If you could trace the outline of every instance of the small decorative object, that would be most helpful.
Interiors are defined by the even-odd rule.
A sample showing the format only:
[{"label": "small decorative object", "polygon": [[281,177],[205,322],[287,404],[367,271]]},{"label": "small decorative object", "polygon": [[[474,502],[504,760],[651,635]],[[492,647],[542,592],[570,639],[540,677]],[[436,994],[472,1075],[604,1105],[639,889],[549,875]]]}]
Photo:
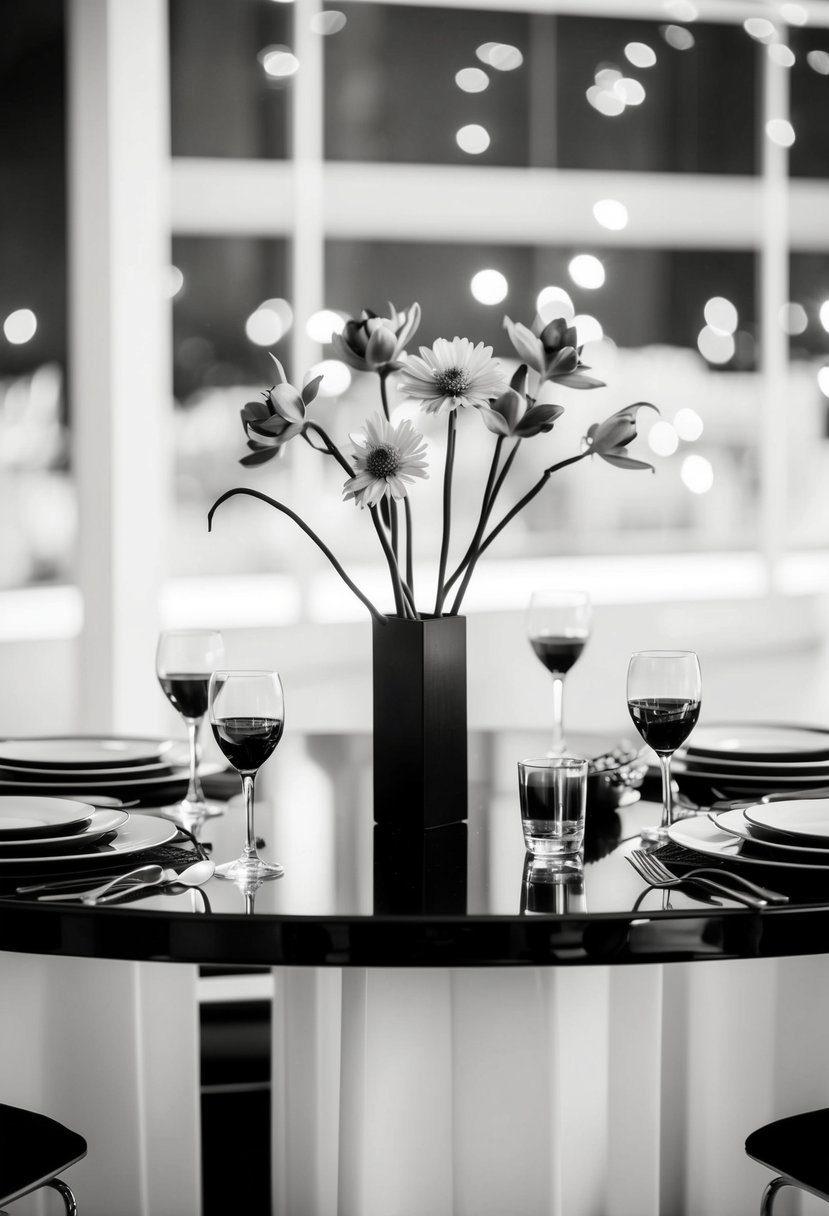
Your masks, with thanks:
[{"label": "small decorative object", "polygon": [[[551,432],[564,407],[546,398],[555,384],[585,390],[604,386],[583,363],[575,329],[562,318],[532,328],[505,318],[506,332],[521,361],[508,383],[490,347],[463,338],[441,339],[409,356],[404,349],[420,323],[420,307],[416,303],[401,312],[391,306],[387,317],[365,310],[331,338],[337,356],[352,367],[378,375],[381,409],[343,447],[309,414],[323,377],[317,376],[295,388],[276,359],[277,383],[240,412],[250,451],[240,462],[253,467],[279,456],[289,442],[300,436],[309,446],[340,465],[344,474],[343,497],[367,512],[389,571],[395,613],[382,613],[347,573],[326,542],[284,503],[248,486],[224,492],[209,509],[208,528],[218,507],[230,497],[245,495],[260,499],[293,521],[322,552],[340,577],[365,606],[374,622],[375,767],[375,813],[379,822],[396,813],[413,826],[426,827],[448,822],[446,810],[433,813],[433,783],[425,776],[416,812],[401,806],[400,747],[427,772],[441,772],[446,786],[462,785],[464,794],[451,796],[453,820],[466,818],[466,729],[465,634],[448,621],[458,616],[477,563],[512,520],[538,495],[556,471],[594,455],[623,469],[653,469],[649,464],[631,457],[626,450],[636,435],[637,412],[648,402],[637,402],[588,427],[580,450],[550,464],[500,517],[495,510],[523,442]],[[419,403],[425,413],[446,417],[446,449],[442,478],[442,525],[436,584],[426,604],[415,580],[410,488],[427,476],[427,442],[407,419],[395,420],[388,384],[394,379],[403,397]],[[483,483],[477,522],[458,562],[450,569],[453,473],[458,434],[476,416],[493,435],[493,452]],[[407,695],[416,698],[404,711],[422,722],[421,738],[405,740],[392,719],[402,713]],[[464,650],[463,663],[452,660],[453,676],[437,677],[436,666],[446,666],[452,648]],[[391,675],[388,638],[393,632],[401,651]],[[446,758],[447,739],[454,739],[455,777]],[[410,662],[412,675],[402,692],[400,666]],[[431,747],[441,746],[441,758],[432,760]],[[438,641],[451,628],[451,642]],[[452,678],[459,687],[448,692]]]}]

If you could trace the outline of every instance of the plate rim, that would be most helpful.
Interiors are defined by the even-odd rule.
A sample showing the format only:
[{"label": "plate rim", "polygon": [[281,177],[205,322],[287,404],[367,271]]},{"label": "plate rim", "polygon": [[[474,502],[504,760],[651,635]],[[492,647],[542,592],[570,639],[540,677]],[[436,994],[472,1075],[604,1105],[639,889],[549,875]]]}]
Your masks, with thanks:
[{"label": "plate rim", "polygon": [[[128,817],[128,822],[115,832],[115,838],[108,847],[111,851],[105,852],[97,851],[90,853],[64,853],[56,855],[42,854],[31,857],[0,857],[0,866],[31,864],[41,865],[85,862],[111,861],[113,857],[124,856],[147,849],[154,848],[169,842],[178,832],[178,826],[171,820],[156,815],[143,814]],[[155,830],[155,840],[151,831],[149,839],[131,845],[127,848],[117,849],[118,833],[123,830],[129,830],[131,824],[151,824]]]},{"label": "plate rim", "polygon": [[731,844],[734,850],[739,848],[737,839],[720,829],[704,816],[695,816],[679,820],[668,827],[669,838],[675,843],[701,853],[727,859],[738,864],[768,867],[773,866],[799,870],[813,873],[829,871],[829,858],[825,864],[816,863],[812,864],[781,859],[760,859],[743,856],[737,851],[726,852],[716,846],[717,842],[708,842],[695,840],[692,833],[690,840],[681,838],[682,825],[690,826],[701,823],[720,833],[724,843]]},{"label": "plate rim", "polygon": [[766,730],[795,731],[824,737],[825,746],[798,751],[783,751],[778,753],[742,751],[744,752],[725,751],[721,748],[699,747],[693,743],[693,732],[684,746],[685,753],[689,751],[698,756],[729,756],[735,759],[763,762],[769,762],[770,755],[779,760],[800,755],[805,762],[810,758],[829,759],[829,732],[826,728],[795,723],[768,722],[758,721],[752,722],[745,721],[730,723],[700,723],[699,730],[728,730],[734,733],[760,728]]},{"label": "plate rim", "polygon": [[[116,808],[94,808],[91,821],[87,829],[75,834],[49,838],[21,839],[0,841],[0,858],[5,859],[7,855],[5,849],[21,850],[30,845],[38,849],[47,847],[51,844],[57,845],[91,838],[92,840],[97,841],[110,832],[123,828],[129,818],[129,812]],[[118,820],[102,827],[94,822],[96,815],[109,817]],[[65,850],[63,854],[68,857],[78,855],[72,850]]]},{"label": "plate rim", "polygon": [[[53,838],[63,837],[68,838],[77,836],[91,820],[94,808],[88,803],[81,800],[42,794],[0,794],[0,843],[4,843],[22,840],[37,840],[52,833]],[[57,823],[46,823],[32,829],[21,828],[9,829],[4,827],[2,822],[4,815],[4,803],[20,804],[25,801],[60,804],[52,809],[52,813],[63,811],[67,817],[58,815]],[[20,815],[25,818],[25,808],[21,808]],[[50,813],[48,807],[41,815]],[[74,812],[69,808],[76,808]]]},{"label": "plate rim", "polygon": [[720,821],[729,817],[734,817],[734,822],[749,822],[743,812],[745,808],[734,808],[718,812],[712,811],[707,812],[709,820],[720,830],[745,841],[762,849],[766,848],[771,851],[780,850],[797,854],[807,854],[814,857],[825,856],[829,861],[829,848],[810,847],[785,841],[767,840],[751,836],[748,831],[740,832],[731,827],[722,826]]},{"label": "plate rim", "polygon": [[[778,833],[786,837],[794,837],[799,839],[808,838],[816,840],[825,840],[829,846],[829,820],[828,818],[825,833],[806,832],[794,827],[782,827],[773,823],[764,822],[760,819],[755,826]],[[757,804],[759,810],[763,813],[771,812],[775,813],[781,810],[785,813],[787,807],[793,803],[797,805],[802,803],[811,804],[822,802],[829,804],[829,798],[793,799]],[[749,823],[755,822],[747,813],[746,818]]]},{"label": "plate rim", "polygon": [[[167,750],[172,746],[172,741],[144,736],[125,736],[113,734],[62,734],[45,736],[5,736],[0,739],[0,767],[10,757],[3,752],[4,745],[19,743],[46,743],[73,742],[94,744],[121,743],[142,746],[152,746],[152,754],[146,754],[131,761],[121,761],[120,767],[140,768],[148,762],[154,762]],[[50,763],[42,760],[21,761],[19,756],[13,760],[17,767],[29,770],[53,769],[86,770],[112,767],[111,760]]]}]

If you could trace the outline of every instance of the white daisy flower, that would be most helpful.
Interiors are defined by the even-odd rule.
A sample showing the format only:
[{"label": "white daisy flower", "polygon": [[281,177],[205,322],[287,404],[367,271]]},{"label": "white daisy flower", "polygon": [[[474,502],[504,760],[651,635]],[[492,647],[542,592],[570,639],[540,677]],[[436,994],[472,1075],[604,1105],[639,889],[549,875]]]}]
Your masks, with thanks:
[{"label": "white daisy flower", "polygon": [[420,401],[427,413],[440,413],[467,406],[480,407],[501,394],[507,386],[499,368],[498,362],[492,358],[492,348],[481,342],[474,346],[469,339],[456,337],[451,342],[446,339],[437,339],[431,348],[420,346],[420,356],[409,356],[400,372],[399,388],[403,393]]},{"label": "white daisy flower", "polygon": [[385,496],[398,500],[407,496],[407,483],[412,483],[415,477],[427,478],[425,457],[426,449],[424,438],[406,420],[394,426],[381,415],[377,414],[366,422],[364,434],[350,436],[356,449],[353,459],[358,472],[344,483],[344,499],[354,498],[359,507],[375,507]]}]

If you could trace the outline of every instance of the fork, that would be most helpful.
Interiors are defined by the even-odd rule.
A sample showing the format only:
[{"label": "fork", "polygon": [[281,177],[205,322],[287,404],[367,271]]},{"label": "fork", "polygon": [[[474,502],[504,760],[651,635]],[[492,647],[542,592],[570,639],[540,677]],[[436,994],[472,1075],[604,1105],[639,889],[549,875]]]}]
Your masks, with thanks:
[{"label": "fork", "polygon": [[672,874],[662,862],[643,850],[635,849],[628,856],[628,860],[649,885],[658,888],[666,888],[677,887],[689,882],[756,909],[764,908],[773,900],[768,897],[773,897],[775,902],[787,902],[787,898],[774,892],[765,892],[762,896],[753,892],[765,890],[741,877],[730,874],[726,876],[749,885],[753,891],[737,889],[707,875],[713,874],[723,877],[718,870],[710,868],[697,868],[678,877]]}]

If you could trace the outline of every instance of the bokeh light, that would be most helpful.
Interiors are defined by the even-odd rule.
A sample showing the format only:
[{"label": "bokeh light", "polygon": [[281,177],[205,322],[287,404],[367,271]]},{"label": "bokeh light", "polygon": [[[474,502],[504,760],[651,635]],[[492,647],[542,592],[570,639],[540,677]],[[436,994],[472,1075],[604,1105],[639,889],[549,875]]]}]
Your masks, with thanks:
[{"label": "bokeh light", "polygon": [[644,88],[639,81],[628,77],[624,77],[616,83],[615,90],[621,97],[625,104],[635,106],[640,105],[645,99],[646,93]]},{"label": "bokeh light", "polygon": [[598,289],[605,283],[605,271],[602,263],[595,255],[585,254],[579,254],[572,258],[568,266],[568,272],[575,283],[579,286],[586,289]]},{"label": "bokeh light", "polygon": [[684,51],[692,49],[695,45],[695,38],[691,31],[684,27],[674,24],[670,24],[663,27],[660,31],[665,42],[675,50]]},{"label": "bokeh light", "polygon": [[289,48],[284,46],[271,46],[264,49],[259,55],[259,59],[266,74],[273,79],[282,79],[293,75],[299,70],[299,62],[297,58]]},{"label": "bokeh light", "polygon": [[704,306],[704,317],[708,326],[720,334],[732,334],[736,331],[739,319],[737,310],[733,303],[724,297],[718,296],[709,299]]},{"label": "bokeh light", "polygon": [[170,299],[174,298],[179,294],[183,287],[184,283],[184,276],[180,268],[174,265],[170,265],[167,270],[166,281],[166,296]]},{"label": "bokeh light", "polygon": [[799,3],[783,3],[780,7],[780,15],[781,19],[792,25],[806,25],[808,18],[808,14],[805,8]]},{"label": "bokeh light", "polygon": [[766,124],[765,129],[767,137],[774,143],[782,147],[791,147],[795,141],[795,134],[794,129],[789,121],[781,118],[775,118],[769,120]]},{"label": "bokeh light", "polygon": [[11,312],[6,318],[3,324],[3,332],[8,342],[14,345],[22,345],[30,341],[35,335],[37,328],[37,319],[35,314],[31,309],[23,308]]},{"label": "bokeh light", "polygon": [[523,55],[517,47],[509,44],[494,42],[483,43],[476,51],[477,58],[492,68],[499,71],[510,71],[519,68],[523,62]]},{"label": "bokeh light", "polygon": [[345,319],[343,315],[329,309],[324,309],[316,312],[309,317],[306,323],[306,333],[312,340],[321,344],[329,343],[333,333],[341,333],[345,324]]},{"label": "bokeh light", "polygon": [[594,217],[601,226],[609,230],[622,230],[627,226],[629,218],[627,207],[620,200],[610,199],[597,200],[592,209]]},{"label": "bokeh light", "polygon": [[688,407],[683,407],[678,410],[673,421],[674,428],[681,439],[687,442],[692,442],[700,438],[704,429],[703,420],[695,409]]},{"label": "bokeh light", "polygon": [[644,69],[649,68],[655,65],[657,58],[655,51],[647,44],[640,42],[630,42],[625,46],[624,51],[625,56],[632,65],[640,69]]},{"label": "bokeh light", "polygon": [[472,295],[478,302],[488,305],[494,305],[502,302],[508,294],[508,281],[502,273],[494,269],[487,268],[476,273],[471,280],[470,287]]},{"label": "bokeh light", "polygon": [[762,17],[749,17],[743,22],[743,26],[746,32],[757,41],[768,42],[772,41],[776,35],[775,27],[771,21]]},{"label": "bokeh light", "polygon": [[779,312],[779,321],[782,329],[789,335],[798,335],[804,333],[808,326],[808,316],[804,307],[796,302],[788,302],[782,306]]},{"label": "bokeh light", "polygon": [[536,302],[536,311],[542,323],[546,324],[562,316],[569,324],[573,320],[575,313],[575,307],[569,294],[565,289],[552,285],[548,285],[539,292]]},{"label": "bokeh light", "polygon": [[697,19],[699,15],[697,5],[691,0],[663,0],[663,7],[668,15],[676,21],[683,22],[691,22]]},{"label": "bokeh light", "polygon": [[679,438],[675,429],[670,423],[664,420],[660,420],[653,424],[647,435],[647,442],[652,451],[657,455],[665,457],[672,455],[677,449],[679,445]]},{"label": "bokeh light", "polygon": [[807,55],[807,62],[812,69],[819,74],[824,75],[829,75],[829,52],[822,50],[812,50]]},{"label": "bokeh light", "polygon": [[823,395],[829,398],[829,366],[825,365],[820,368],[817,374],[817,380],[818,386]]},{"label": "bokeh light", "polygon": [[348,22],[346,16],[343,12],[336,10],[329,10],[312,15],[310,22],[312,32],[325,36],[334,34],[342,30]]},{"label": "bokeh light", "polygon": [[248,318],[245,324],[245,331],[248,339],[256,345],[269,346],[279,341],[293,324],[293,312],[286,300],[276,298],[266,301],[257,308]]},{"label": "bokeh light", "polygon": [[601,341],[604,337],[603,327],[597,318],[589,314],[578,314],[572,319],[577,331],[577,340],[580,345]]},{"label": "bokeh light", "polygon": [[463,92],[476,93],[484,91],[489,86],[489,77],[482,69],[475,67],[468,67],[458,71],[455,76],[455,83]]},{"label": "bokeh light", "polygon": [[706,325],[700,332],[697,338],[697,345],[700,352],[707,362],[718,365],[727,363],[733,358],[735,351],[735,342],[732,335],[719,332]]},{"label": "bokeh light", "polygon": [[770,60],[774,63],[785,68],[792,68],[796,62],[796,58],[794,53],[788,45],[781,43],[773,43],[767,47],[767,53]]},{"label": "bokeh light", "polygon": [[331,359],[321,361],[311,368],[306,379],[310,380],[318,376],[324,377],[319,387],[319,396],[331,398],[340,396],[348,390],[352,381],[352,375],[348,366],[339,360]]},{"label": "bokeh light", "polygon": [[706,493],[712,488],[714,479],[713,467],[708,459],[698,454],[694,453],[686,456],[682,463],[680,474],[682,481],[691,492],[698,494]]},{"label": "bokeh light", "polygon": [[469,124],[456,131],[456,141],[461,150],[471,155],[478,155],[486,151],[490,144],[490,136],[486,129],[478,124]]},{"label": "bokeh light", "polygon": [[822,326],[829,333],[829,300],[825,300],[821,305],[819,311],[819,319]]}]

